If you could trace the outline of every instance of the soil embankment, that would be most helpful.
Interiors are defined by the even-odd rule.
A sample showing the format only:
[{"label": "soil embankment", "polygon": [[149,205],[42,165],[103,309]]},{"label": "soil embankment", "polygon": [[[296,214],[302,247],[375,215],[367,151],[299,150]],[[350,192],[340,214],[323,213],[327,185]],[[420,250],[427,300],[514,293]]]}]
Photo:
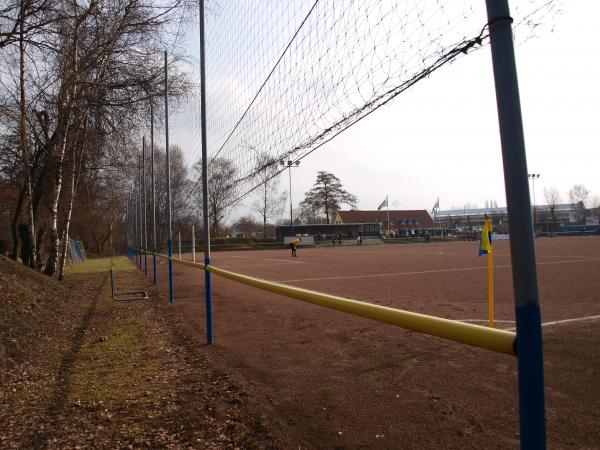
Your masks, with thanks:
[{"label": "soil embankment", "polygon": [[[110,260],[91,260],[71,270],[64,284],[41,275],[0,256],[0,448],[72,448],[85,447],[108,448],[270,448],[278,446],[268,432],[268,424],[250,411],[244,394],[197,352],[187,337],[179,332],[180,316],[153,291],[151,300],[115,302],[110,295]],[[121,289],[149,288],[125,258],[117,258],[118,284]]]}]

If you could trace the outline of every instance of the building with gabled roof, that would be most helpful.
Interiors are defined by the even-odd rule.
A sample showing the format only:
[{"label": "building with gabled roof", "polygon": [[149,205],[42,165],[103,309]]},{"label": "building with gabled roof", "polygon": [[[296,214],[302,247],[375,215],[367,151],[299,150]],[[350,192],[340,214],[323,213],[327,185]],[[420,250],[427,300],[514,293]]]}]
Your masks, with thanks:
[{"label": "building with gabled roof", "polygon": [[425,210],[372,210],[368,211],[364,210],[352,210],[350,211],[338,211],[334,219],[334,224],[357,223],[380,223],[382,230],[413,230],[417,229],[426,230],[430,230],[437,227],[429,213]]}]

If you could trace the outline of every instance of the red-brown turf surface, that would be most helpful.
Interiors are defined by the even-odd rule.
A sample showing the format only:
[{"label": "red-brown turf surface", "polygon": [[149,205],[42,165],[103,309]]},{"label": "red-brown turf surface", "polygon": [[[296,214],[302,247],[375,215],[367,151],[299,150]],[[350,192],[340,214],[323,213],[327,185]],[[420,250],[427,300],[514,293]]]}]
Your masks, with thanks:
[{"label": "red-brown turf surface", "polygon": [[[512,448],[519,446],[517,375],[516,358],[424,335],[251,288],[213,275],[214,345],[202,347],[207,356],[232,377],[248,393],[255,408],[268,418],[274,432],[288,448]],[[221,268],[282,283],[387,306],[459,320],[479,320],[482,325],[487,317],[487,258],[477,256],[478,242],[429,244],[349,246],[298,250],[299,258],[291,258],[289,249],[254,251],[214,252],[211,264]],[[543,322],[589,317],[585,319],[544,326],[548,443],[550,448],[600,448],[600,318],[588,318],[600,314],[600,237],[559,238],[535,240]],[[205,342],[204,271],[174,264],[175,306],[185,315],[185,325],[199,345]],[[499,328],[514,327],[514,305],[508,241],[494,242],[496,320]],[[167,265],[163,260],[159,266],[159,283],[167,300]]]}]

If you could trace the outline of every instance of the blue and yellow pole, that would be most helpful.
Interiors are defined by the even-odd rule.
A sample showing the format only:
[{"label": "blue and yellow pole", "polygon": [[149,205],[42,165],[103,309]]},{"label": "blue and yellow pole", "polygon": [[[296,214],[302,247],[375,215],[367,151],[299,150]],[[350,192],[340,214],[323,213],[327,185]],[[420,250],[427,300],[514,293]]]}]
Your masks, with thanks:
[{"label": "blue and yellow pole", "polygon": [[165,112],[165,134],[166,154],[167,184],[167,204],[168,226],[168,252],[169,260],[168,264],[169,278],[169,301],[172,305],[174,302],[173,272],[172,259],[172,221],[171,198],[170,158],[169,139],[168,116],[168,68],[167,51],[164,51],[164,90]]},{"label": "blue and yellow pole", "polygon": [[[199,6],[200,57],[201,93],[200,101],[201,103],[201,129],[202,151],[202,184],[203,206],[204,246],[204,262],[206,266],[210,265],[210,236],[208,206],[208,176],[207,153],[206,109],[206,88],[205,65],[205,33],[204,0],[200,0]],[[212,308],[212,295],[211,276],[210,272],[206,269],[204,278],[205,284],[205,307],[206,313],[207,343],[212,345],[213,339]]]},{"label": "blue and yellow pole", "polygon": [[543,357],[540,308],[535,253],[524,136],[513,42],[512,21],[507,0],[486,0],[487,11],[502,151],[508,214],[510,225],[510,242],[517,331],[520,431],[522,449],[545,449],[546,443]]}]

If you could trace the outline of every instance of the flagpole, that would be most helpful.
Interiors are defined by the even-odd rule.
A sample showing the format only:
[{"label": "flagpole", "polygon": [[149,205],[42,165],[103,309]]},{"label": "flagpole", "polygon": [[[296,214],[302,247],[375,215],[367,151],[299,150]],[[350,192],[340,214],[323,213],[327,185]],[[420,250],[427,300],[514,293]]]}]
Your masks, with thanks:
[{"label": "flagpole", "polygon": [[493,271],[493,250],[488,253],[488,327],[494,328],[494,294]]},{"label": "flagpole", "polygon": [[386,194],[386,198],[387,214],[388,235],[387,237],[389,238],[390,234],[390,228],[389,211],[389,194]]},{"label": "flagpole", "polygon": [[479,250],[479,255],[487,254],[488,258],[488,327],[494,327],[494,301],[493,268],[493,258],[492,235],[492,220],[485,220],[483,229],[481,235]]}]

